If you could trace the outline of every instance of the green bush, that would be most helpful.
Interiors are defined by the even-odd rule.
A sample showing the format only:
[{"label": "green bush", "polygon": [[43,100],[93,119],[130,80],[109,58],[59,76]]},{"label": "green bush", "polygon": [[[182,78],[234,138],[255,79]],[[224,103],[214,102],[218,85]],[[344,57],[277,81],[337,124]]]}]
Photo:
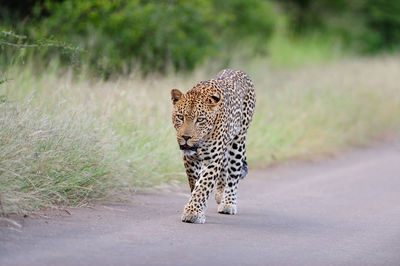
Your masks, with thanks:
[{"label": "green bush", "polygon": [[194,67],[195,63],[203,57],[209,47],[212,40],[210,33],[206,30],[210,8],[207,2],[202,0],[188,1],[177,1],[174,5],[167,2],[152,3],[152,2],[118,0],[116,1],[108,1],[94,0],[90,1],[70,0],[72,1],[54,2],[48,1],[46,5],[50,16],[42,21],[40,35],[48,36],[53,35],[60,39],[82,46],[87,51],[83,55],[84,59],[92,66],[106,72],[123,71],[125,66],[127,72],[139,64],[144,72],[154,71],[165,71],[170,62],[177,70]]},{"label": "green bush", "polygon": [[[88,1],[72,0],[64,1],[45,1],[45,8],[36,13],[38,27],[30,27],[30,33],[35,39],[52,36],[59,40],[80,46],[86,51],[80,55],[81,62],[86,62],[93,68],[99,70],[107,75],[114,72],[129,72],[134,68],[139,68],[145,73],[154,71],[165,72],[170,65],[176,70],[191,70],[210,56],[217,56],[235,43],[246,40],[252,48],[260,47],[257,44],[268,39],[274,27],[273,11],[268,1],[256,0],[248,1],[244,0],[226,1],[199,0],[152,1],[138,0],[134,1],[122,0],[110,1],[92,0]],[[45,13],[49,14],[46,18]]]}]

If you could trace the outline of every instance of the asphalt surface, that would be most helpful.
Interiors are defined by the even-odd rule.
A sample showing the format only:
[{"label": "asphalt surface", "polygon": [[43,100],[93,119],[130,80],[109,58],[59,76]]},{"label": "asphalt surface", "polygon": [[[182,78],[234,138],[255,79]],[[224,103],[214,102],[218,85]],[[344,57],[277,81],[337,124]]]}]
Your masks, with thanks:
[{"label": "asphalt surface", "polygon": [[3,219],[0,229],[0,265],[325,265],[400,265],[400,144],[386,144],[350,153],[321,161],[287,163],[264,170],[250,171],[248,177],[240,183],[238,213],[234,216],[217,214],[217,205],[210,197],[206,225],[180,223],[181,212],[188,198],[188,187],[174,188],[169,191],[147,193],[135,195],[132,203],[100,205],[83,209],[69,209],[68,213],[15,220],[18,224]]}]

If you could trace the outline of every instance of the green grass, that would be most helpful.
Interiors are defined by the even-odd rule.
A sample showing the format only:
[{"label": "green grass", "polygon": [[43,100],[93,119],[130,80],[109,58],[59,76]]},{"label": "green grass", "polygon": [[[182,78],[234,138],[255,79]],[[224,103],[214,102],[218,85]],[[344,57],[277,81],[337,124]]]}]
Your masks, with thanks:
[{"label": "green grass", "polygon": [[[30,64],[8,68],[6,75],[10,80],[0,86],[1,103],[0,108],[0,191],[3,213],[32,211],[39,208],[63,205],[80,206],[94,199],[102,198],[117,191],[134,190],[173,180],[185,180],[181,158],[171,121],[170,89],[175,87],[185,91],[201,80],[212,78],[215,73],[209,74],[206,66],[187,76],[173,74],[163,77],[154,75],[143,78],[135,75],[107,81],[76,75],[71,71],[61,71],[56,64],[50,65],[46,71],[36,73]],[[249,64],[235,66],[249,73],[256,85],[257,101],[255,116],[248,134],[248,155],[250,167],[263,166],[270,163],[298,157],[311,157],[345,149],[352,145],[364,144],[386,133],[398,130],[400,125],[400,89],[397,82],[400,71],[399,58],[382,57],[378,58],[337,60],[332,63],[322,62],[303,67],[285,68],[271,67],[271,62],[259,60]]]},{"label": "green grass", "polygon": [[339,42],[331,37],[323,36],[316,34],[307,37],[297,38],[293,37],[291,38],[286,35],[280,34],[276,34],[268,44],[269,60],[271,65],[277,67],[301,67],[301,66],[319,63],[332,62],[344,57],[343,50],[340,46]]}]

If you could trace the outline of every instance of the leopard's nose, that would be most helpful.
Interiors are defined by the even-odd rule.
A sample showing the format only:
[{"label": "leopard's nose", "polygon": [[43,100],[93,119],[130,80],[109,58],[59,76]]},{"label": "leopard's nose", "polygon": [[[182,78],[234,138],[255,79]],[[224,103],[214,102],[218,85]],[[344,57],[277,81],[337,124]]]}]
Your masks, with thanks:
[{"label": "leopard's nose", "polygon": [[192,137],[190,136],[182,135],[182,138],[186,141],[190,139]]}]

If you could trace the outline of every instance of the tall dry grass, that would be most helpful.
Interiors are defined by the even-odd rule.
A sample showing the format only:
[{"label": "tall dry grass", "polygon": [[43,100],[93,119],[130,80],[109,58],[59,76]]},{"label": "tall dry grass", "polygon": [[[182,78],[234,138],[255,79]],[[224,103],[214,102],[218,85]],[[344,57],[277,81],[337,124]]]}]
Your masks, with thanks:
[{"label": "tall dry grass", "polygon": [[[184,180],[185,176],[170,117],[171,107],[169,91],[175,87],[186,91],[200,80],[212,78],[215,74],[205,67],[190,75],[150,76],[146,78],[132,76],[109,81],[88,78],[83,75],[77,76],[70,72],[61,72],[57,66],[50,66],[46,72],[37,73],[28,65],[10,68],[6,75],[11,80],[1,86],[0,93],[5,100],[1,103],[0,154],[0,192],[4,213],[27,210],[55,204],[82,204],[95,197],[107,194],[108,189],[136,189],[171,180]],[[248,72],[256,84],[257,102],[254,120],[248,134],[248,156],[251,167],[300,156],[310,156],[343,149],[351,145],[363,144],[386,133],[398,130],[400,125],[400,87],[397,81],[400,71],[400,58],[381,57],[369,59],[351,59],[325,65],[321,64],[302,68],[273,69],[263,60],[236,67]],[[46,171],[36,171],[44,164]]]},{"label": "tall dry grass", "polygon": [[84,115],[70,114],[66,112],[51,114],[45,114],[38,108],[32,106],[28,103],[18,104],[7,102],[5,98],[0,105],[0,203],[2,213],[7,213],[49,207],[56,205],[82,205],[93,199],[105,196],[108,192],[117,187],[109,177],[113,170],[112,157],[108,153],[97,133],[98,128],[94,120]]},{"label": "tall dry grass", "polygon": [[258,107],[254,121],[249,133],[248,144],[250,161],[258,165],[275,160],[281,160],[295,157],[314,156],[320,154],[342,150],[355,145],[364,145],[385,134],[396,132],[400,125],[400,86],[396,80],[400,73],[400,62],[398,58],[388,57],[350,59],[327,65],[318,65],[306,68],[287,70],[273,70],[262,72],[262,63],[250,69],[250,73],[254,73],[255,82],[258,86]]}]

